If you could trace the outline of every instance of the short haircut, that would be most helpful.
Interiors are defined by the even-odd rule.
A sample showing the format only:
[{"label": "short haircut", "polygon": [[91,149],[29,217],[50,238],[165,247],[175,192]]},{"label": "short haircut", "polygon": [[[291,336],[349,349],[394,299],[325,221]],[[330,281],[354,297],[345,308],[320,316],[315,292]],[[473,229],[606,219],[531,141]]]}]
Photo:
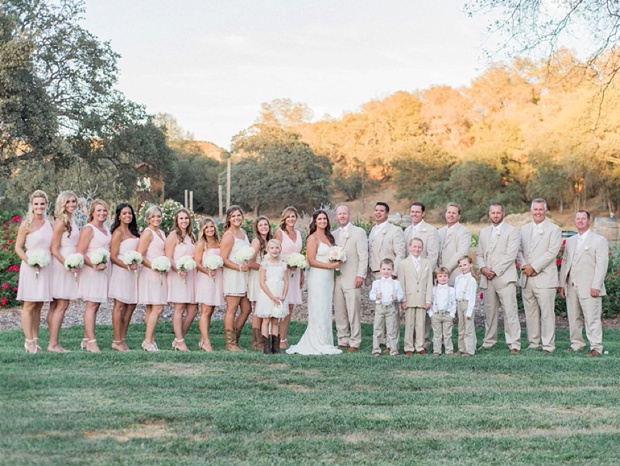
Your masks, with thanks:
[{"label": "short haircut", "polygon": [[449,277],[450,276],[450,272],[448,268],[444,267],[439,267],[437,268],[436,268],[433,274],[433,278],[436,280],[439,274],[444,274],[448,276]]},{"label": "short haircut", "polygon": [[581,209],[582,210],[578,210],[575,212],[575,216],[579,213],[585,213],[587,217],[588,220],[592,219],[591,218],[591,216],[589,212],[585,210]]},{"label": "short haircut", "polygon": [[388,265],[393,268],[394,268],[394,262],[392,259],[386,258],[382,260],[380,264],[383,265]]},{"label": "short haircut", "polygon": [[418,201],[413,201],[415,202],[412,202],[409,208],[410,210],[412,206],[417,206],[421,207],[422,212],[425,212],[425,205],[422,203]]},{"label": "short haircut", "polygon": [[544,205],[544,209],[547,210],[547,204],[545,200],[541,198],[537,198],[531,201],[530,210],[532,210],[534,205],[534,204],[539,203]]},{"label": "short haircut", "polygon": [[449,202],[446,206],[446,212],[449,207],[453,207],[457,208],[459,216],[461,213],[461,208],[459,204],[453,202]]},{"label": "short haircut", "polygon": [[422,239],[418,237],[412,237],[408,242],[408,246],[414,241],[419,241],[421,243],[422,247],[424,247],[424,243]]},{"label": "short haircut", "polygon": [[387,213],[389,213],[390,209],[388,204],[384,202],[380,201],[375,204],[375,209],[377,206],[381,206],[385,207]]},{"label": "short haircut", "polygon": [[471,258],[467,255],[460,256],[457,263],[459,263],[463,260],[466,260],[470,263],[468,264],[473,264],[473,262]]},{"label": "short haircut", "polygon": [[502,204],[498,202],[493,202],[489,207],[489,211],[491,207],[500,207],[502,212],[505,212],[505,208],[504,208],[503,204]]}]

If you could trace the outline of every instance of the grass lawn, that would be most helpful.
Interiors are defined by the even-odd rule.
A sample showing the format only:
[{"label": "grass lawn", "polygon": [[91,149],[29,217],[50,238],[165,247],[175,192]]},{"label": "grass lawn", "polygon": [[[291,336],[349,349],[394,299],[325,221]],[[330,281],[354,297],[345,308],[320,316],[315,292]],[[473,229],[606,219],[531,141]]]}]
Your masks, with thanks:
[{"label": "grass lawn", "polygon": [[[173,335],[170,323],[160,324],[158,331],[159,354],[135,350],[124,354],[110,350],[111,327],[97,327],[102,354],[96,355],[76,350],[69,354],[25,354],[21,331],[0,331],[0,464],[326,464],[618,464],[620,460],[620,330],[605,330],[606,356],[596,359],[561,351],[568,347],[568,330],[557,331],[558,352],[549,356],[535,350],[511,357],[503,344],[472,358],[420,356],[391,358],[370,356],[371,326],[365,325],[361,352],[336,356],[265,355],[248,350],[242,354],[223,352],[222,321],[213,321],[213,344],[217,351],[211,354],[195,351],[185,354],[169,350]],[[63,346],[76,349],[82,337],[81,327],[62,329]],[[129,347],[139,348],[145,326],[133,325],[129,331]],[[293,322],[290,340],[297,341],[306,325]],[[198,332],[193,326],[186,341],[192,350],[197,347]],[[241,346],[249,346],[249,326],[245,327]],[[47,334],[42,332],[41,343],[47,343]]]}]

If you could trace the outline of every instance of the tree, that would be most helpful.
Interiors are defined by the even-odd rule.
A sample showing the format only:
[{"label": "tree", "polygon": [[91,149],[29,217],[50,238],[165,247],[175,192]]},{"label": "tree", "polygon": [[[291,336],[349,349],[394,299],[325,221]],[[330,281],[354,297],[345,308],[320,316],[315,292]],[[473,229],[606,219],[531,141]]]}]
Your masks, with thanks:
[{"label": "tree", "polygon": [[275,99],[270,102],[261,104],[261,110],[260,115],[256,122],[257,124],[261,124],[269,126],[276,126],[282,128],[290,128],[300,124],[310,122],[313,117],[313,112],[305,103],[295,103],[289,98],[284,99]]},{"label": "tree", "polygon": [[329,201],[329,177],[331,173],[331,164],[326,157],[316,155],[308,145],[300,139],[299,135],[278,128],[261,125],[255,125],[233,138],[232,151],[239,161],[232,166],[232,201],[254,211],[257,216],[262,209],[274,209],[279,211],[287,205],[294,205],[301,209],[312,210]]}]

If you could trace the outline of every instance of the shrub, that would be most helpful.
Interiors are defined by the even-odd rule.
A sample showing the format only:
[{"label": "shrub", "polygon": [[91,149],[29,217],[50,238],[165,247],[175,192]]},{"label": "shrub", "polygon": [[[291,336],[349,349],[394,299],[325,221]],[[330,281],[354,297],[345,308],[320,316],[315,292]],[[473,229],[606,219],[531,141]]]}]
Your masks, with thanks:
[{"label": "shrub", "polygon": [[620,314],[620,246],[610,246],[609,259],[607,274],[605,280],[605,286],[607,295],[602,298],[603,317],[614,317]]},{"label": "shrub", "polygon": [[17,305],[16,297],[21,261],[14,250],[14,243],[21,220],[21,217],[13,212],[0,212],[0,307],[11,307]]},{"label": "shrub", "polygon": [[[137,220],[139,231],[141,232],[148,226],[146,220],[146,212],[152,205],[158,205],[162,212],[162,222],[159,228],[167,234],[170,233],[173,227],[174,215],[179,209],[183,208],[182,204],[176,201],[170,199],[166,199],[163,204],[156,204],[148,202],[145,202],[137,214]],[[198,222],[195,213],[190,211],[190,216],[194,233],[197,234]]]}]

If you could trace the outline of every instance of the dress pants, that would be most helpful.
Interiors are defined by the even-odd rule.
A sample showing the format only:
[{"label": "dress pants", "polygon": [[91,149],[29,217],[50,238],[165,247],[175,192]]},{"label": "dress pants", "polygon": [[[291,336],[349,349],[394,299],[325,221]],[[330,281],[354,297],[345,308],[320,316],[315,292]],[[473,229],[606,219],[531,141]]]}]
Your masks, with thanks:
[{"label": "dress pants", "polygon": [[555,314],[554,312],[556,288],[536,288],[529,285],[522,289],[522,296],[526,318],[527,336],[529,344],[529,348],[534,349],[540,348],[552,352],[555,350]]},{"label": "dress pants", "polygon": [[433,354],[441,354],[442,342],[445,349],[445,354],[452,354],[453,352],[452,334],[453,324],[453,317],[447,312],[435,312],[431,317],[433,332]]},{"label": "dress pants", "polygon": [[602,309],[602,297],[595,298],[591,297],[584,298],[580,298],[578,294],[578,288],[570,283],[566,289],[567,312],[569,324],[571,348],[575,350],[579,350],[585,347],[585,342],[583,338],[583,327],[585,322],[586,332],[586,336],[590,344],[590,349],[603,353],[602,336],[602,323],[601,319]]},{"label": "dress pants", "polygon": [[361,321],[360,317],[361,309],[361,288],[342,289],[341,280],[336,278],[334,293],[334,306],[338,345],[341,346],[349,346],[359,348],[361,343]]},{"label": "dress pants", "polygon": [[467,321],[466,314],[468,306],[468,300],[461,300],[457,302],[458,324],[458,337],[459,351],[467,354],[474,355],[475,353],[477,342],[476,338],[474,317]]},{"label": "dress pants", "polygon": [[398,354],[398,341],[396,338],[396,324],[395,317],[397,313],[397,303],[390,304],[376,304],[373,331],[373,347],[372,354],[381,354],[380,341],[381,335],[386,334],[387,346],[390,350],[390,354],[394,356]]},{"label": "dress pants", "polygon": [[497,343],[499,308],[501,306],[504,312],[504,327],[506,344],[511,349],[521,350],[521,329],[518,314],[518,310],[516,294],[516,283],[510,283],[501,289],[496,287],[493,280],[489,280],[487,289],[484,290],[485,332],[485,334],[482,346],[488,349]]},{"label": "dress pants", "polygon": [[405,325],[404,352],[413,351],[419,352],[424,350],[424,333],[426,310],[421,307],[407,307],[405,311]]}]

